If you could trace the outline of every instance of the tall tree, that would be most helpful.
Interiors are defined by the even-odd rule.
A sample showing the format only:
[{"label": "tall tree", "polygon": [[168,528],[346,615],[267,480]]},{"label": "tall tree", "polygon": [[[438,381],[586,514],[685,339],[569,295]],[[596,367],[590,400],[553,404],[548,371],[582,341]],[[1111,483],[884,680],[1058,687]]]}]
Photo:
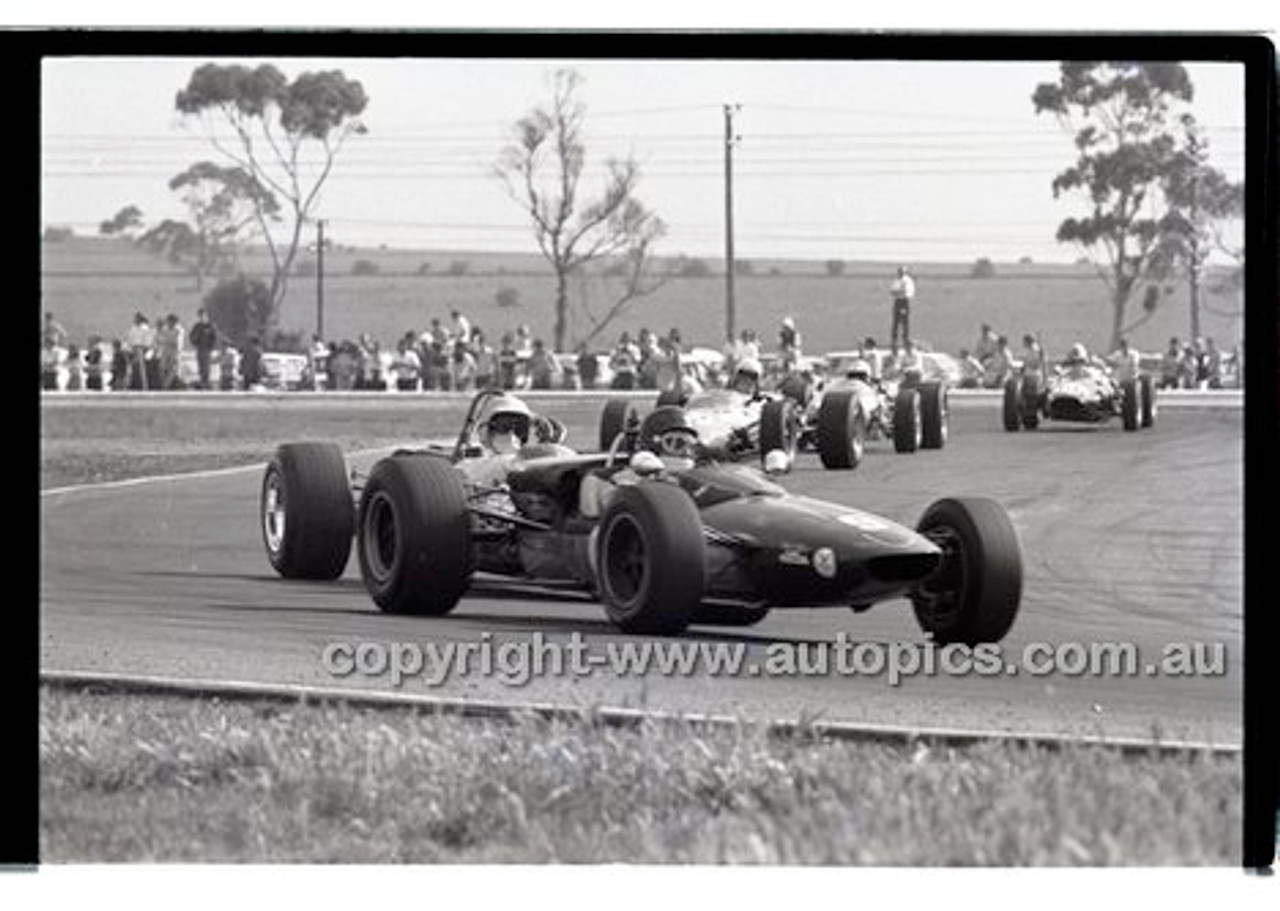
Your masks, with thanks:
[{"label": "tall tree", "polygon": [[627,264],[621,293],[597,316],[587,312],[593,324],[586,337],[591,338],[635,300],[653,291],[662,282],[652,271],[652,246],[665,232],[665,224],[635,196],[641,172],[634,158],[605,160],[603,187],[599,195],[585,200],[580,193],[587,157],[584,135],[587,108],[577,95],[584,78],[573,69],[558,69],[549,74],[550,99],[515,123],[513,140],[502,149],[493,170],[513,200],[528,214],[539,250],[552,267],[556,280],[554,338],[556,350],[565,350],[569,318],[569,281],[589,263],[600,259],[618,257]]},{"label": "tall tree", "polygon": [[[267,193],[251,196],[254,215],[274,266],[269,288],[272,327],[278,324],[291,270],[301,244],[303,228],[311,216],[339,153],[351,135],[366,132],[359,117],[369,102],[362,85],[339,70],[301,73],[292,83],[274,66],[262,65],[252,69],[239,65],[222,66],[211,63],[195,68],[186,87],[177,93],[175,106],[182,115],[200,120],[212,145]],[[273,230],[276,221],[266,203],[268,199],[279,201],[289,216],[281,219],[283,237]],[[303,156],[315,152],[314,160]]]},{"label": "tall tree", "polygon": [[[1093,207],[1089,215],[1064,219],[1057,231],[1058,241],[1079,244],[1088,252],[1110,292],[1112,308],[1111,345],[1116,348],[1121,337],[1152,316],[1160,298],[1156,284],[1166,279],[1170,263],[1162,243],[1167,224],[1161,184],[1175,166],[1176,140],[1171,130],[1178,107],[1193,99],[1193,87],[1186,69],[1178,63],[1086,62],[1062,62],[1058,81],[1036,85],[1032,98],[1036,113],[1052,112],[1067,131],[1072,131],[1078,156],[1074,164],[1054,177],[1052,187],[1055,199],[1064,193],[1082,193]],[[1143,301],[1143,313],[1131,320],[1126,311],[1135,289],[1149,282]]]},{"label": "tall tree", "polygon": [[102,221],[99,226],[99,233],[104,236],[122,235],[128,237],[135,231],[140,230],[143,226],[143,212],[135,205],[127,205],[119,210],[111,219]]},{"label": "tall tree", "polygon": [[1170,207],[1166,220],[1166,256],[1185,270],[1190,290],[1190,333],[1193,338],[1201,335],[1200,322],[1202,278],[1209,259],[1215,252],[1226,254],[1235,264],[1235,272],[1243,273],[1243,246],[1227,240],[1226,225],[1244,218],[1244,185],[1231,182],[1224,173],[1209,163],[1209,144],[1194,117],[1188,114],[1181,119],[1184,140],[1163,183],[1163,191]]}]

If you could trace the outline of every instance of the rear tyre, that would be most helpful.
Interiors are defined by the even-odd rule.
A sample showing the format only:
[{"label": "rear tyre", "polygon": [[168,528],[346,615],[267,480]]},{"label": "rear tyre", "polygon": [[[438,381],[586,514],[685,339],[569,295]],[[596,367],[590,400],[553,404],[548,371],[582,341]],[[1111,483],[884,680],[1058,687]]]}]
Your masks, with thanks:
[{"label": "rear tyre", "polygon": [[375,464],[361,496],[358,524],[358,551],[363,581],[372,598],[385,613],[439,617],[453,609],[469,585],[473,568],[471,524],[463,481],[449,462],[435,456],[392,456]]},{"label": "rear tyre", "polygon": [[1021,392],[1021,411],[1020,415],[1022,427],[1027,430],[1034,430],[1038,427],[1040,419],[1041,399],[1040,380],[1038,376],[1031,375],[1023,377]]},{"label": "rear tyre", "polygon": [[274,569],[285,579],[332,580],[342,575],[349,558],[355,522],[354,510],[345,461],[341,449],[334,444],[306,442],[280,445],[265,472],[260,495],[260,524],[267,556]]},{"label": "rear tyre", "polygon": [[692,619],[692,624],[701,625],[740,628],[753,626],[764,620],[771,611],[766,607],[720,606],[710,607],[703,605]]},{"label": "rear tyre", "polygon": [[921,398],[919,391],[914,388],[901,388],[895,399],[893,417],[893,434],[895,451],[899,453],[914,453],[921,447],[922,439]]},{"label": "rear tyre", "polygon": [[1139,388],[1141,395],[1140,426],[1145,429],[1154,426],[1157,408],[1156,400],[1157,392],[1152,376],[1142,376],[1139,380]]},{"label": "rear tyre", "polygon": [[1124,431],[1135,431],[1139,428],[1140,416],[1139,388],[1135,380],[1127,380],[1121,384],[1121,412]]},{"label": "rear tyre", "polygon": [[793,462],[796,456],[798,447],[798,423],[795,403],[788,398],[765,401],[761,414],[759,434],[759,448],[762,462],[771,450],[780,449],[787,454],[789,462]]},{"label": "rear tyre", "polygon": [[865,415],[860,407],[856,393],[848,390],[835,390],[824,395],[819,410],[817,421],[817,447],[823,466],[828,469],[852,469],[857,467],[864,454],[867,428]]},{"label": "rear tyre", "polygon": [[634,407],[630,401],[623,399],[611,399],[607,401],[601,416],[599,428],[599,451],[606,452],[610,450],[617,435],[624,432],[631,417],[635,412]]},{"label": "rear tyre", "polygon": [[916,529],[943,549],[943,559],[937,570],[919,583],[910,596],[919,625],[937,644],[962,643],[970,645],[1000,641],[1010,629],[1018,611],[1022,587],[1022,556],[1016,532],[1004,508],[992,500],[979,498],[940,499],[926,510]]},{"label": "rear tyre", "polygon": [[921,417],[922,423],[921,449],[940,449],[944,447],[949,435],[949,407],[947,386],[943,383],[930,381],[923,383],[919,386]]},{"label": "rear tyre", "polygon": [[1011,377],[1005,380],[1003,398],[1003,425],[1005,430],[1009,432],[1015,432],[1019,430],[1021,425],[1021,404],[1022,400],[1021,383],[1017,377]]},{"label": "rear tyre", "polygon": [[610,621],[627,633],[671,635],[683,631],[699,612],[704,586],[704,547],[701,520],[692,499],[679,487],[662,481],[619,487],[602,516],[595,544],[599,594]]}]

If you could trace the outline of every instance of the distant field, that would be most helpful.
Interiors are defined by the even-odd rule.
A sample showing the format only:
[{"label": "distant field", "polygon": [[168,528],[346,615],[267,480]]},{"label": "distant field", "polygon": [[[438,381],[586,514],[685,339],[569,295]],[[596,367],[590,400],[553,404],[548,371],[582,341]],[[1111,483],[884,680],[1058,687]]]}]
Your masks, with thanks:
[{"label": "distant field", "polygon": [[[523,322],[537,335],[550,339],[554,282],[545,265],[534,255],[342,249],[326,259],[325,335],[336,340],[367,331],[387,344],[457,307],[493,337]],[[1109,341],[1110,317],[1105,288],[1089,266],[996,263],[996,278],[970,279],[968,264],[915,264],[918,292],[912,315],[912,333],[941,349],[955,351],[975,342],[982,321],[1017,339],[1026,331],[1039,332],[1053,352],[1079,339],[1096,349]],[[123,335],[136,310],[153,316],[175,312],[189,324],[200,302],[192,279],[121,241],[82,238],[42,245],[42,310],[52,310],[76,341],[95,333],[110,337]],[[887,339],[889,327],[888,285],[893,263],[848,263],[845,276],[828,277],[823,261],[754,261],[754,274],[736,278],[737,326],[757,328],[767,346],[775,343],[777,323],[784,315],[794,315],[811,351],[851,347],[867,335]],[[723,341],[725,298],[723,277],[671,279],[658,293],[638,303],[595,343],[606,348],[621,330],[646,326],[660,333],[679,325],[686,342],[719,346]],[[1173,334],[1186,338],[1189,320],[1187,288],[1179,286],[1162,300],[1156,316],[1132,334],[1135,344],[1143,350],[1161,350]],[[286,329],[314,330],[316,278],[294,276],[282,319]],[[1202,313],[1202,331],[1227,348],[1241,339],[1243,320]],[[520,306],[502,309],[494,301],[498,290],[508,287],[518,291]],[[380,274],[354,277],[350,269],[357,258],[377,263]],[[1208,308],[1231,313],[1238,304],[1206,292],[1203,296]],[[598,285],[589,292],[588,307],[601,310],[604,293]],[[447,275],[453,262],[467,262],[468,274]],[[422,263],[430,263],[427,275],[417,274]],[[261,265],[250,259],[245,265],[251,272]],[[585,325],[579,315],[572,330]]]}]

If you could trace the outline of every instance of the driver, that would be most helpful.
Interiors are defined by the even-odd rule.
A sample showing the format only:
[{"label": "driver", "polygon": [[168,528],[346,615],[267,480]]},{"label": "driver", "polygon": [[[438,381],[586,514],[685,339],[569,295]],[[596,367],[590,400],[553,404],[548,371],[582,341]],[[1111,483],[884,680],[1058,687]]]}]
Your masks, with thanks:
[{"label": "driver", "polygon": [[596,518],[603,513],[610,493],[619,486],[637,483],[642,477],[657,475],[665,471],[691,469],[701,456],[697,430],[688,422],[684,409],[677,406],[661,406],[649,414],[642,423],[637,442],[638,447],[624,466],[607,467],[591,472],[584,477],[579,488],[579,511],[585,518]]},{"label": "driver", "polygon": [[564,438],[564,426],[553,419],[534,414],[523,400],[513,395],[504,393],[496,396],[489,405],[487,418],[478,429],[479,440],[478,451],[459,461],[458,466],[473,484],[489,486],[503,483],[515,460],[521,457],[522,451],[530,442],[531,435],[537,443],[557,443]]},{"label": "driver", "polygon": [[1104,390],[1104,394],[1108,390],[1115,392],[1110,378],[1104,370],[1099,368],[1082,343],[1073,344],[1063,362],[1064,373],[1069,379],[1078,380],[1091,380],[1097,382]]},{"label": "driver", "polygon": [[731,381],[731,389],[754,399],[759,395],[761,378],[763,371],[759,361],[752,358],[744,358],[737,366]]}]

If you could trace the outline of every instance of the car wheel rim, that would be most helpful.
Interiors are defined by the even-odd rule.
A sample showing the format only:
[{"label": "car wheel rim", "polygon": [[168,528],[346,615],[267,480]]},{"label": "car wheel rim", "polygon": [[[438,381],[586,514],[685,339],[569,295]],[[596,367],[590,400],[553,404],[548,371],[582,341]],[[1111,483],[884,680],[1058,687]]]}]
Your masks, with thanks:
[{"label": "car wheel rim", "polygon": [[615,517],[606,530],[603,545],[604,558],[602,564],[605,588],[611,600],[622,609],[633,608],[646,587],[648,574],[647,545],[643,532],[639,525],[631,516],[623,514]]},{"label": "car wheel rim", "polygon": [[390,497],[379,491],[372,495],[367,507],[363,533],[364,552],[369,573],[378,582],[384,581],[390,576],[396,560],[398,547],[395,509]]},{"label": "car wheel rim", "polygon": [[942,550],[942,559],[937,569],[919,584],[916,594],[916,604],[922,607],[929,620],[929,628],[944,628],[952,623],[954,619],[963,609],[968,582],[966,573],[964,544],[959,534],[949,526],[938,526],[922,533]]},{"label": "car wheel rim", "polygon": [[282,479],[279,472],[273,470],[269,473],[264,489],[262,512],[264,539],[268,550],[273,554],[279,554],[283,547],[287,516],[286,505],[286,498]]}]

